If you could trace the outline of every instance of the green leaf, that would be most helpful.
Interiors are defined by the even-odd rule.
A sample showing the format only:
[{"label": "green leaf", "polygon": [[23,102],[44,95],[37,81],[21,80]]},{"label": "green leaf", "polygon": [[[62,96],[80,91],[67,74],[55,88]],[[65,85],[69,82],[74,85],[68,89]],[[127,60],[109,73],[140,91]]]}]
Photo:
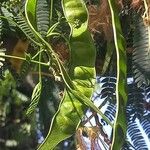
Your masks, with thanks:
[{"label": "green leaf", "polygon": [[30,54],[27,54],[26,52],[25,56],[26,60],[24,61],[23,62],[21,66],[19,76],[20,74],[21,79],[24,79],[29,72],[31,67],[31,58]]},{"label": "green leaf", "polygon": [[[2,69],[3,63],[5,60],[6,59],[1,56],[5,55],[6,50],[4,49],[0,49],[0,69]],[[1,73],[0,75],[1,77]]]},{"label": "green leaf", "polygon": [[37,29],[38,31],[44,38],[47,34],[47,32],[49,28],[50,20],[49,9],[49,5],[48,0],[39,0],[37,2],[36,9],[36,13]]},{"label": "green leaf", "polygon": [[134,48],[132,57],[133,65],[133,70],[135,82],[137,83],[138,87],[140,87],[143,83],[148,85],[150,82],[150,65],[149,67],[150,61],[150,27],[149,25],[145,25],[143,20],[141,16],[135,16],[136,21],[134,22],[135,26],[133,41],[133,44]]},{"label": "green leaf", "polygon": [[24,33],[26,37],[36,44],[38,45],[39,44],[37,40],[37,37],[33,32],[26,21],[26,20],[23,15],[22,12],[20,12],[17,14],[14,12],[10,12],[7,8],[3,7],[1,7],[2,15],[0,17],[2,19],[6,19],[11,26],[16,26]]},{"label": "green leaf", "polygon": [[52,25],[49,29],[47,33],[47,37],[49,37],[59,24],[59,22],[56,22],[56,23]]},{"label": "green leaf", "polygon": [[108,43],[107,44],[107,49],[105,58],[104,63],[102,70],[102,71],[103,76],[106,72],[109,66],[113,53],[115,48],[114,47],[114,43],[110,42]]},{"label": "green leaf", "polygon": [[14,16],[14,19],[18,26],[21,30],[26,36],[28,38],[36,44],[38,45],[38,38],[37,37],[31,29],[28,24],[26,20],[23,15],[24,14],[19,13],[15,18]]},{"label": "green leaf", "polygon": [[33,112],[36,108],[38,104],[40,98],[41,92],[42,84],[39,82],[35,87],[32,94],[31,101],[31,102],[28,109],[26,114],[29,115],[33,113]]}]

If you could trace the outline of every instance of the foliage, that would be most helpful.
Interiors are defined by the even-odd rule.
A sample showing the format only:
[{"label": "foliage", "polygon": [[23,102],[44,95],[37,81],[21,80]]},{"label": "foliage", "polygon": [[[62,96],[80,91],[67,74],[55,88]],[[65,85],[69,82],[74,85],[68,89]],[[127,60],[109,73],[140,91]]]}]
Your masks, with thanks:
[{"label": "foliage", "polygon": [[[147,0],[141,1],[110,0],[89,1],[77,0],[37,0],[15,1],[8,0],[0,3],[0,33],[1,37],[0,62],[1,78],[0,83],[2,87],[0,93],[0,103],[1,105],[2,123],[4,127],[8,117],[9,107],[15,107],[14,104],[24,108],[21,112],[22,116],[18,116],[19,120],[25,119],[24,124],[17,124],[17,128],[20,132],[28,123],[34,129],[29,131],[23,139],[24,133],[19,132],[16,137],[21,136],[21,139],[14,137],[18,144],[13,147],[18,147],[26,138],[34,136],[35,143],[33,148],[38,147],[39,150],[54,149],[67,149],[66,143],[70,149],[75,149],[73,139],[76,139],[76,145],[77,149],[87,149],[84,139],[85,135],[88,137],[91,149],[110,149],[114,150],[125,149],[136,149],[147,148],[146,141],[149,137],[149,70],[149,9],[149,3]],[[127,77],[133,77],[134,81],[127,86]],[[98,84],[95,84],[96,75],[105,76],[97,80]],[[41,145],[37,145],[39,139],[45,138]],[[27,101],[24,101],[20,96],[22,92]],[[96,125],[92,124],[91,118],[94,118]],[[105,131],[106,126],[110,128],[110,132]],[[91,128],[85,124],[90,123]],[[91,99],[93,93],[93,102],[92,103]],[[144,138],[143,133],[146,135]],[[96,92],[94,93],[94,87]]]},{"label": "foliage", "polygon": [[1,149],[11,149],[15,148],[19,149],[23,148],[24,149],[34,149],[35,145],[37,144],[36,141],[35,132],[36,127],[34,124],[34,120],[30,119],[25,115],[25,111],[26,107],[28,104],[28,100],[29,98],[17,91],[15,81],[7,69],[4,74],[3,78],[5,79],[1,80],[0,81],[0,89],[1,87],[0,96],[0,136],[1,140],[0,145],[1,145]]},{"label": "foliage", "polygon": [[[149,84],[149,67],[148,65],[150,60],[149,59],[149,51],[150,47],[149,40],[149,26],[145,26],[143,21],[142,20],[142,19],[137,16],[136,18],[135,16],[136,21],[135,22],[136,25],[134,37],[134,46],[135,48],[133,52],[133,68],[135,75],[135,80],[139,87],[144,83],[147,84]],[[137,18],[139,19],[136,19]]]}]

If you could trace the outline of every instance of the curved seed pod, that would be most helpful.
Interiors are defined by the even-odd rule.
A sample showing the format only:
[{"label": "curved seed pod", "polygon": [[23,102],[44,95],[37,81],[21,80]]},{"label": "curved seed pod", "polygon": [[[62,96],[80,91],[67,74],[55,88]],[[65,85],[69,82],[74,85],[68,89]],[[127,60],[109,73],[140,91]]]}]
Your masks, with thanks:
[{"label": "curved seed pod", "polygon": [[[93,87],[95,82],[95,57],[96,53],[92,39],[90,34],[87,29],[87,25],[88,19],[87,11],[85,5],[82,0],[62,0],[62,4],[65,16],[70,26],[72,33],[71,31],[70,39],[71,57],[71,61],[69,73],[70,77],[74,84],[81,93],[87,97],[85,98],[90,98],[93,91]],[[87,108],[87,106],[81,101],[82,97],[76,93],[78,92],[74,89],[72,89],[66,88],[65,94],[63,99],[60,104],[58,110],[53,118],[51,125],[50,130],[45,140],[39,148],[41,150],[50,150],[54,148],[58,143],[74,134],[76,129],[77,128],[84,113]]]},{"label": "curved seed pod", "polygon": [[114,35],[114,41],[116,50],[117,60],[117,70],[116,89],[116,108],[115,123],[114,121],[113,134],[111,150],[120,150],[125,142],[127,126],[126,121],[126,110],[127,96],[127,92],[126,85],[127,87],[126,78],[126,70],[127,72],[126,63],[126,55],[125,40],[123,36],[122,37],[122,32],[120,23],[118,15],[117,10],[115,3],[115,0],[108,0],[112,18],[112,23]]}]

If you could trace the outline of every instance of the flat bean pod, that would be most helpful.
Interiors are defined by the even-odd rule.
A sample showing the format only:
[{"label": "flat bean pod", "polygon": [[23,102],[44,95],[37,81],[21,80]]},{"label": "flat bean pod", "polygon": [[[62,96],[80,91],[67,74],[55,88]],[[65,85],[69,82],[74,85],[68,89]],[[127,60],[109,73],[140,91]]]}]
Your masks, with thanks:
[{"label": "flat bean pod", "polygon": [[113,130],[113,134],[111,150],[118,150],[122,149],[123,144],[125,143],[126,137],[127,126],[126,119],[126,112],[127,94],[127,85],[126,80],[127,80],[126,76],[127,72],[127,68],[125,64],[127,64],[126,59],[126,51],[125,40],[122,33],[120,21],[118,15],[117,8],[115,4],[115,0],[108,0],[109,5],[111,12],[112,19],[112,23],[114,35],[114,41],[116,50],[117,62],[117,71],[116,90],[116,112],[114,125]]},{"label": "flat bean pod", "polygon": [[[71,57],[69,75],[74,84],[80,92],[88,98],[90,98],[93,91],[93,89],[95,81],[95,59],[96,53],[94,45],[90,34],[87,28],[88,17],[87,12],[85,5],[82,0],[62,0],[62,4],[65,16],[70,26],[71,30],[70,39]],[[50,150],[54,148],[58,143],[74,134],[87,107],[80,98],[80,94],[78,97],[77,95],[77,91],[72,89],[66,88],[65,92],[64,97],[59,106],[58,110],[53,118],[51,125],[50,130],[45,140],[39,148],[41,150]]]}]

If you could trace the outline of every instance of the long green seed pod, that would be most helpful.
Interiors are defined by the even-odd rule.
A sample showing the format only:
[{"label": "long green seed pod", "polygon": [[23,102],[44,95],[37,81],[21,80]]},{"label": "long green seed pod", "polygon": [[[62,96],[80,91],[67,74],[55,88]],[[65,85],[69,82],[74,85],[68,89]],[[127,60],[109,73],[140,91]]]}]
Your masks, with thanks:
[{"label": "long green seed pod", "polygon": [[[91,35],[87,29],[88,16],[86,8],[84,2],[81,0],[62,0],[62,5],[64,12],[66,18],[70,26],[71,30],[70,40],[71,56],[69,75],[74,84],[80,92],[88,98],[90,98],[93,91],[93,89],[95,81],[95,59],[96,53],[94,45],[92,41]],[[41,150],[50,150],[54,148],[58,143],[74,134],[87,107],[81,100],[81,97],[76,95],[78,95],[76,90],[73,90],[66,88],[65,94],[63,99],[60,104],[58,110],[53,118],[51,125],[50,130],[45,140],[41,146],[38,148]]]}]

